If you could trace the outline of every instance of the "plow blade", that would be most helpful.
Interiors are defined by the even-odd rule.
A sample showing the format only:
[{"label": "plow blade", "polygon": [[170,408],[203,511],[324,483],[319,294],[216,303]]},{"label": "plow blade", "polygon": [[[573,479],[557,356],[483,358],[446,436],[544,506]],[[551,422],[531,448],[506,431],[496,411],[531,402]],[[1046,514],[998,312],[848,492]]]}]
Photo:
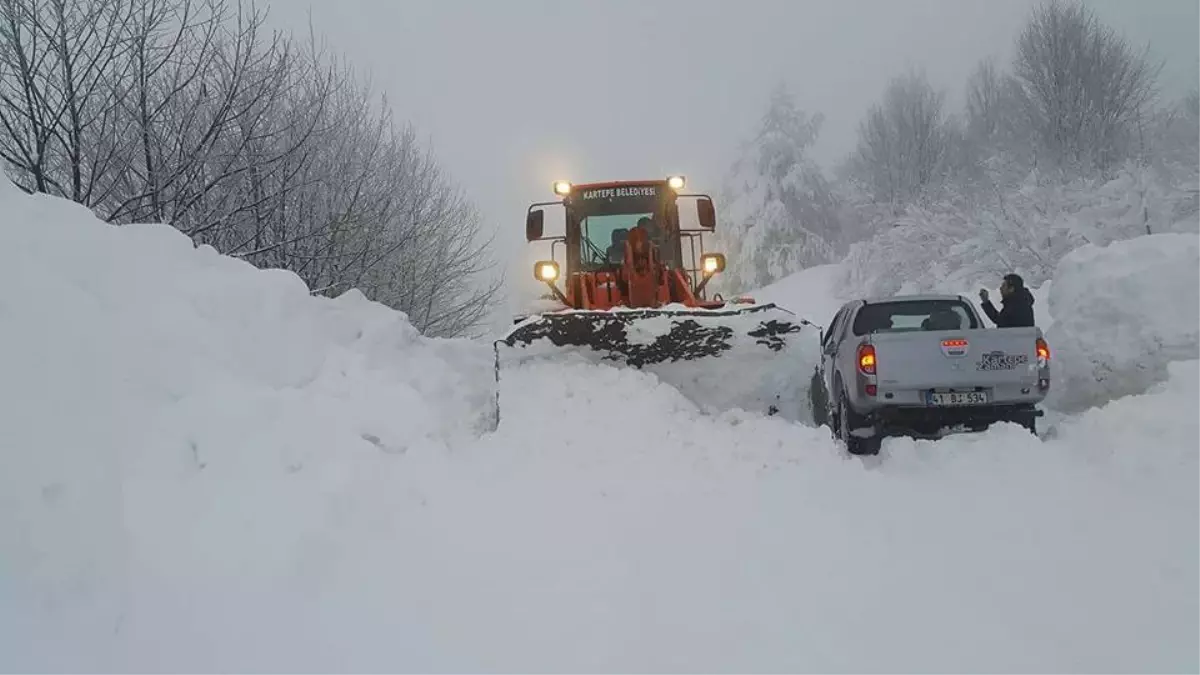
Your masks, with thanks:
[{"label": "plow blade", "polygon": [[771,303],[734,308],[712,309],[687,308],[631,309],[604,311],[568,310],[531,316],[512,328],[496,345],[496,368],[498,380],[502,353],[515,355],[520,362],[535,358],[552,358],[573,352],[597,363],[637,368],[655,374],[661,381],[670,384],[708,413],[738,408],[797,420],[807,416],[807,387],[819,352],[818,329],[809,322]]}]

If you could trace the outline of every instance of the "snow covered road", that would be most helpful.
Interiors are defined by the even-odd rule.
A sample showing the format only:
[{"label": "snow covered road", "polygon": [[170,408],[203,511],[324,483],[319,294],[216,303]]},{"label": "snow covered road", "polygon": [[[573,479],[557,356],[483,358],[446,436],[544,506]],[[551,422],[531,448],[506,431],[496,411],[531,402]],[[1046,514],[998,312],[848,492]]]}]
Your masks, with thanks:
[{"label": "snow covered road", "polygon": [[1064,419],[1040,440],[1012,425],[936,442],[889,439],[877,461],[843,457],[823,430],[751,414],[700,415],[689,400],[645,373],[580,363],[534,364],[505,374],[503,424],[489,433],[490,351],[485,344],[420,339],[397,315],[355,298],[315,300],[283,274],[260,272],[191,246],[169,228],[107,228],[75,206],[0,191],[0,212],[15,215],[0,231],[0,283],[23,291],[0,298],[0,578],[0,669],[7,671],[929,671],[1194,671],[1198,670],[1198,361],[1174,361],[1167,382]]}]

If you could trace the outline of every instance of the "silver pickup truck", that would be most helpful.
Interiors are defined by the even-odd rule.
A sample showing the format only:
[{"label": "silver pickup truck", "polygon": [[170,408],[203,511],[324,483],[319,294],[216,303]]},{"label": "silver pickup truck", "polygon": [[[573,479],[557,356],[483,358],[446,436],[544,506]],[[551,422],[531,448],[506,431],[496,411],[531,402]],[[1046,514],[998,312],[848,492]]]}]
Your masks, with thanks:
[{"label": "silver pickup truck", "polygon": [[913,295],[851,301],[844,304],[821,335],[822,360],[815,370],[810,387],[811,412],[817,425],[827,424],[852,454],[878,454],[883,437],[894,435],[935,438],[958,426],[980,432],[996,421],[1017,422],[1036,434],[1036,418],[1044,414],[1036,406],[1048,394],[1050,351],[1038,327],[988,328],[971,302],[958,295]]}]

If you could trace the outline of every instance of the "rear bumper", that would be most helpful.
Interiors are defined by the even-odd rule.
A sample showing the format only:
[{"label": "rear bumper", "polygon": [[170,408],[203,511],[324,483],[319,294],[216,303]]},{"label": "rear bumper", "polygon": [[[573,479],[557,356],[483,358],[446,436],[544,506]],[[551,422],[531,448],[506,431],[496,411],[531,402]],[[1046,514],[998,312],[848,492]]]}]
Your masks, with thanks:
[{"label": "rear bumper", "polygon": [[961,426],[970,427],[983,427],[1000,422],[1011,422],[1026,425],[1036,418],[1044,416],[1044,411],[1037,409],[1034,402],[967,406],[940,407],[914,406],[881,407],[867,413],[867,417],[885,434],[909,434],[935,436],[943,429]]},{"label": "rear bumper", "polygon": [[937,437],[946,429],[955,427],[984,428],[998,422],[1010,422],[1027,425],[1045,414],[1035,406],[1043,401],[1048,391],[1048,387],[1040,387],[1037,378],[1026,381],[979,387],[953,387],[958,392],[986,389],[990,395],[989,403],[969,405],[938,406],[926,404],[926,394],[931,390],[947,390],[941,387],[907,388],[902,389],[879,386],[875,396],[869,396],[861,389],[855,393],[857,400],[852,401],[852,407],[871,422],[883,434]]},{"label": "rear bumper", "polygon": [[[995,385],[942,387],[931,385],[927,386],[898,388],[879,385],[874,395],[867,395],[864,381],[860,382],[857,390],[853,394],[851,402],[856,410],[866,414],[878,410],[894,408],[905,408],[930,409],[926,402],[926,394],[929,390],[964,392],[979,390],[987,390],[989,394],[989,402],[978,407],[1001,407],[1019,405],[1034,405],[1043,401],[1049,390],[1049,383],[1040,388],[1038,380],[1032,379],[1027,381]],[[933,408],[938,410],[947,409],[960,409],[956,406],[952,408]]]}]

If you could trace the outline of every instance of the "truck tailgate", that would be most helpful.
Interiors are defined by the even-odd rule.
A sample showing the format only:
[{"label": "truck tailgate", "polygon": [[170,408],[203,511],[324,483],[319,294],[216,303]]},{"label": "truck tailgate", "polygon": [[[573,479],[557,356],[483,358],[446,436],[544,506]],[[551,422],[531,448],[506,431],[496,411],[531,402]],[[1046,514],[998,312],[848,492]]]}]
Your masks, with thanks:
[{"label": "truck tailgate", "polygon": [[923,389],[947,387],[995,386],[1034,382],[1038,378],[1036,341],[1040,334],[1038,328],[1016,328],[945,331],[923,331],[876,333],[870,336],[870,343],[875,346],[878,383],[882,388]]}]

